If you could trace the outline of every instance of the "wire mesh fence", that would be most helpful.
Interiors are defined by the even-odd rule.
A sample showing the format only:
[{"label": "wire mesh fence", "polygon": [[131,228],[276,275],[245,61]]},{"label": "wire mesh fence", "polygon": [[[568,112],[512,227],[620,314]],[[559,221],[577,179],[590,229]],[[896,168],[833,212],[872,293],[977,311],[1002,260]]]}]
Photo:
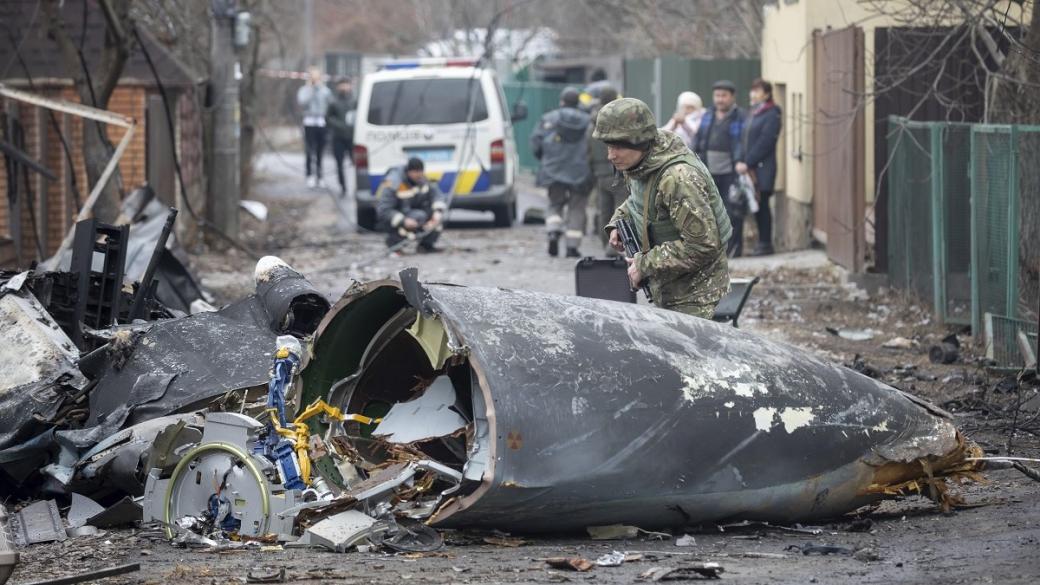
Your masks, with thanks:
[{"label": "wire mesh fence", "polygon": [[889,219],[889,268],[893,286],[911,291],[922,299],[931,300],[934,295],[933,281],[932,218],[931,213],[933,186],[931,130],[927,124],[890,120],[888,141],[890,148],[889,184],[890,202],[888,207]]},{"label": "wire mesh fence", "polygon": [[[1038,324],[1034,321],[1029,321],[1005,317],[984,312],[983,321],[986,333],[986,356],[1000,367],[1018,370],[1026,366],[1026,359],[1023,354],[1029,352],[1034,358],[1037,354]],[[1028,350],[1023,348],[1023,344],[1028,346]]]},{"label": "wire mesh fence", "polygon": [[892,116],[888,126],[889,219],[889,274],[893,286],[910,292],[934,307],[936,317],[946,323],[970,324],[977,333],[982,331],[984,313],[1037,321],[1040,269],[1040,126],[966,124],[939,122],[914,122]]},{"label": "wire mesh fence", "polygon": [[942,172],[943,180],[941,193],[943,198],[942,215],[942,263],[944,322],[966,324],[971,320],[972,295],[970,273],[971,263],[971,184],[970,180],[971,156],[970,145],[971,129],[969,124],[948,124],[940,130],[943,156]]},{"label": "wire mesh fence", "polygon": [[970,260],[971,246],[969,160],[970,124],[915,122],[892,117],[889,121],[889,268],[893,286],[909,291],[934,306],[937,317],[945,322],[968,324],[971,316]]}]

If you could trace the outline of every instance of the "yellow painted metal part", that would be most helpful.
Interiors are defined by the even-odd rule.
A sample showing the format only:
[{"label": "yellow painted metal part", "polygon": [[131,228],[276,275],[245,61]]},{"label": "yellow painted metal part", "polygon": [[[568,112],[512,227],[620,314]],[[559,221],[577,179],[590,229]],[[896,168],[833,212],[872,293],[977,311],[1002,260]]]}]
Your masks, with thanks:
[{"label": "yellow painted metal part", "polygon": [[434,370],[440,370],[452,353],[448,345],[448,337],[442,322],[439,318],[430,318],[420,315],[412,326],[407,330],[419,343],[427,355]]},{"label": "yellow painted metal part", "polygon": [[355,414],[343,414],[342,410],[330,405],[321,398],[312,403],[300,413],[289,427],[282,427],[279,423],[278,414],[275,409],[267,409],[273,427],[279,435],[293,441],[300,467],[300,477],[305,485],[310,485],[312,465],[308,449],[308,440],[311,433],[306,421],[315,416],[322,414],[335,421],[352,421],[367,425],[381,421],[381,419]]}]

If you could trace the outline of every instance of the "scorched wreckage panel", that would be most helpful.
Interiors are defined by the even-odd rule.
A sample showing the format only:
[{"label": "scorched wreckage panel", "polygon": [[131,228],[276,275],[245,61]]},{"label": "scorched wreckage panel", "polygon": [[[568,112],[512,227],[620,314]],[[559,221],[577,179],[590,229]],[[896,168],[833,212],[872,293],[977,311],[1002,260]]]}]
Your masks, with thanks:
[{"label": "scorched wreckage panel", "polygon": [[[613,302],[521,291],[419,284],[413,271],[404,271],[401,280],[357,284],[334,306],[317,331],[312,359],[304,371],[304,403],[320,397],[348,412],[392,419],[397,429],[411,422],[428,430],[402,437],[376,425],[347,425],[342,429],[369,466],[408,458],[430,458],[463,472],[463,486],[442,503],[429,521],[438,526],[481,525],[525,531],[565,530],[621,522],[648,527],[676,526],[732,518],[795,521],[840,515],[887,493],[927,488],[934,497],[944,498],[943,476],[970,472],[972,465],[963,460],[976,449],[959,435],[946,414],[893,388],[789,346],[729,327],[667,311]],[[438,399],[425,398],[426,388],[437,388]]]}]

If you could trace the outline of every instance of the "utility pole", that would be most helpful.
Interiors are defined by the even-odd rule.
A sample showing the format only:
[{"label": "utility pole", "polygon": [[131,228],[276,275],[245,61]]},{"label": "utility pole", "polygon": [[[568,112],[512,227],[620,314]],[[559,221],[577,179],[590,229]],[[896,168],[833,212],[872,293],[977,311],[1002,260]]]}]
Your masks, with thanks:
[{"label": "utility pole", "polygon": [[[238,80],[236,76],[236,55],[234,41],[234,26],[236,18],[236,0],[211,0],[212,35],[211,48],[212,75],[211,80],[213,112],[213,151],[212,164],[209,175],[207,215],[211,224],[229,237],[237,239],[239,230],[239,172],[240,110]],[[212,239],[210,244],[223,248],[228,244],[222,239]]]}]

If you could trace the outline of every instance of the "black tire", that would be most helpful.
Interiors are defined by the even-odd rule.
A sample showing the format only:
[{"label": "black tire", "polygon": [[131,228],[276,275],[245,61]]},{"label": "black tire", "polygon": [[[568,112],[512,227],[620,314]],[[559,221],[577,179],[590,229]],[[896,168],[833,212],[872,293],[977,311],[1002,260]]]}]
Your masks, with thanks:
[{"label": "black tire", "polygon": [[495,227],[511,227],[515,221],[517,214],[517,205],[515,199],[513,202],[504,204],[494,209],[494,223]]},{"label": "black tire", "polygon": [[357,224],[361,229],[375,231],[377,218],[375,209],[369,208],[364,208],[358,207],[356,217]]}]

